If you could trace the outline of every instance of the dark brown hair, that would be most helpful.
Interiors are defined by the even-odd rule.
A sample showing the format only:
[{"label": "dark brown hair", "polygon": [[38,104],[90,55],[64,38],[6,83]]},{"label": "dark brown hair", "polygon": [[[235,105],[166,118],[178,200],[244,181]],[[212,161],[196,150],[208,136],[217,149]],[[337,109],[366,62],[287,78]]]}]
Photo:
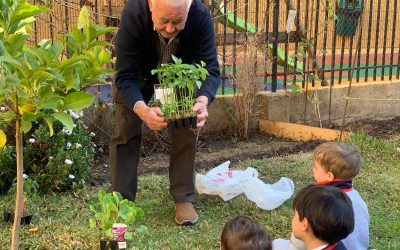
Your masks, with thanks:
[{"label": "dark brown hair", "polygon": [[312,229],[314,236],[319,239],[327,242],[330,244],[335,243],[347,237],[354,229],[354,215],[351,201],[346,194],[336,187],[323,185],[310,185],[298,192],[293,202],[293,209],[298,212],[300,221],[306,218]]},{"label": "dark brown hair", "polygon": [[222,232],[221,237],[221,249],[224,250],[272,250],[272,245],[270,236],[265,228],[260,224],[247,217],[241,216],[237,216],[226,223]]}]

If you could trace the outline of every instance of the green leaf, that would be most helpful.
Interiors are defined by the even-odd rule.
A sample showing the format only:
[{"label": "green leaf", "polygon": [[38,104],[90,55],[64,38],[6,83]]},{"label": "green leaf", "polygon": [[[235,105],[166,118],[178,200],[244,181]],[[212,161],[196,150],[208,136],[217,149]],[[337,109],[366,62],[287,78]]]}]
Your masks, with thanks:
[{"label": "green leaf", "polygon": [[124,236],[126,240],[132,240],[133,238],[133,233],[128,231],[124,233],[126,234]]},{"label": "green leaf", "polygon": [[53,136],[54,132],[53,125],[53,121],[51,117],[46,115],[47,116],[43,116],[44,121],[45,120],[48,125],[49,129],[50,137]]},{"label": "green leaf", "polygon": [[21,122],[21,128],[24,133],[25,133],[29,132],[32,126],[32,122],[37,119],[38,115],[35,114],[31,112],[27,111],[25,111],[24,113],[23,111]]},{"label": "green leaf", "polygon": [[71,131],[73,130],[73,124],[74,126],[73,120],[69,115],[64,112],[56,112],[58,113],[53,113],[52,116],[56,119],[60,121],[65,127]]},{"label": "green leaf", "polygon": [[19,52],[21,52],[24,44],[28,38],[29,36],[25,34],[17,33],[19,34],[10,34],[8,37],[7,41],[9,45],[7,50],[9,54],[14,55],[18,53]]},{"label": "green leaf", "polygon": [[53,93],[51,85],[46,85],[42,87],[41,87],[38,92],[38,97],[39,97],[41,101],[43,101],[51,97],[52,93]]},{"label": "green leaf", "polygon": [[60,96],[55,95],[48,98],[48,99],[44,101],[43,106],[44,109],[57,109],[59,104],[60,104],[61,100],[62,100]]},{"label": "green leaf", "polygon": [[85,27],[89,26],[89,14],[88,10],[86,6],[83,6],[79,14],[77,29],[81,29]]},{"label": "green leaf", "polygon": [[64,109],[70,109],[79,112],[84,108],[88,107],[92,104],[94,100],[94,96],[91,94],[84,92],[76,92],[69,94],[64,100]]},{"label": "green leaf", "polygon": [[59,64],[59,68],[62,73],[67,72],[68,72],[75,69],[75,68],[82,67],[83,62],[88,59],[87,58],[87,57],[83,55],[78,55],[80,56],[74,56],[66,60],[65,60]]},{"label": "green leaf", "polygon": [[198,80],[196,80],[196,85],[198,89],[200,89],[202,85],[202,82]]},{"label": "green leaf", "polygon": [[23,65],[18,61],[10,57],[6,56],[0,56],[0,62],[5,62],[11,64],[11,65],[20,69],[23,69]]},{"label": "green leaf", "polygon": [[113,237],[112,230],[112,228],[110,228],[104,231],[105,236],[110,238]]},{"label": "green leaf", "polygon": [[5,145],[7,141],[7,139],[5,133],[4,134],[3,130],[0,129],[0,148],[3,148]]},{"label": "green leaf", "polygon": [[119,204],[123,199],[122,195],[118,192],[112,192],[112,194],[114,198],[115,199],[117,204]]},{"label": "green leaf", "polygon": [[114,212],[118,211],[118,210],[117,206],[113,203],[109,203],[107,206],[107,210],[110,211]]},{"label": "green leaf", "polygon": [[5,112],[0,112],[0,119],[6,122],[9,122],[15,119],[15,114],[13,112],[7,111]]},{"label": "green leaf", "polygon": [[4,43],[3,44],[2,40],[0,40],[0,56],[2,56],[6,53],[6,49]]}]

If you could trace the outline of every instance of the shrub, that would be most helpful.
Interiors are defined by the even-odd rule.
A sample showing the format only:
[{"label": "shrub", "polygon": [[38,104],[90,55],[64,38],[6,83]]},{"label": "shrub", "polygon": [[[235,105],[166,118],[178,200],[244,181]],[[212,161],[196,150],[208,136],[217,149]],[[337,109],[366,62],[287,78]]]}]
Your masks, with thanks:
[{"label": "shrub", "polygon": [[16,170],[15,165],[16,165],[15,156],[15,147],[13,146],[6,146],[0,149],[0,193],[5,193],[10,188],[12,184],[16,174]]},{"label": "shrub", "polygon": [[[54,125],[54,136],[48,137],[48,128],[46,122],[39,122],[33,130],[33,133],[28,133],[24,138],[25,142],[24,149],[24,173],[34,180],[39,184],[39,191],[43,192],[50,191],[64,191],[80,187],[84,184],[86,179],[90,176],[94,155],[91,138],[88,132],[79,124],[70,132],[57,121]],[[0,150],[1,174],[1,190],[5,191],[9,189],[15,176],[15,155],[15,147],[8,146]]]}]

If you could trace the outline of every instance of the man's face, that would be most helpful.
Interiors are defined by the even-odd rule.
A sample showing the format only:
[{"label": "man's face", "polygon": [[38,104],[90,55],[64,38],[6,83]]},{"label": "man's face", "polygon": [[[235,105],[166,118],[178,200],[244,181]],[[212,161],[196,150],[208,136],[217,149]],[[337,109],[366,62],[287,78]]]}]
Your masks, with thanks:
[{"label": "man's face", "polygon": [[155,0],[154,6],[152,3],[152,0],[148,0],[151,13],[152,13],[152,19],[154,27],[163,37],[168,39],[176,36],[180,31],[184,29],[186,20],[187,20],[188,11],[185,6],[175,8],[171,7],[166,4],[166,0]]}]

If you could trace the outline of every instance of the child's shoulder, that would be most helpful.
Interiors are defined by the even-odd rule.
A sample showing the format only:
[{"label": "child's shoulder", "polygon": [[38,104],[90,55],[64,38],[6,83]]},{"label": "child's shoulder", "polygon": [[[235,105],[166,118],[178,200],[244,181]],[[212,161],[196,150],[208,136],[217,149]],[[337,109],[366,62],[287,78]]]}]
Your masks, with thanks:
[{"label": "child's shoulder", "polygon": [[347,192],[346,193],[352,202],[354,208],[355,207],[359,207],[363,209],[368,211],[368,207],[366,203],[357,190],[353,188],[351,191]]}]

